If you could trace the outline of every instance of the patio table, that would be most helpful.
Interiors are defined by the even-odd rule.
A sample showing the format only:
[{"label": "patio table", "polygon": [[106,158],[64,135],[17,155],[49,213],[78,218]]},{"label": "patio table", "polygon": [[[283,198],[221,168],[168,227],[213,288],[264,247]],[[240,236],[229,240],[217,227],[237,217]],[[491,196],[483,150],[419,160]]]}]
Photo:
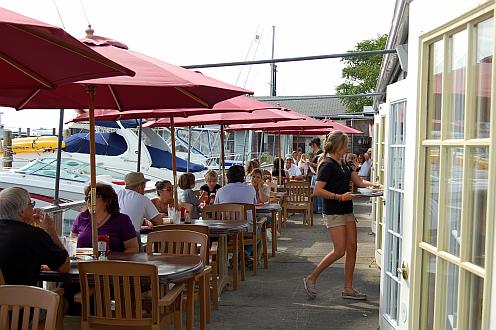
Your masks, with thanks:
[{"label": "patio table", "polygon": [[[194,276],[202,271],[204,266],[200,256],[176,256],[154,255],[149,255],[145,253],[134,253],[110,252],[107,259],[152,264],[156,265],[158,270],[159,282],[165,284],[172,282],[177,282],[184,281]],[[61,273],[53,271],[44,271],[40,272],[38,279],[42,281],[55,282],[66,282],[79,283],[79,274],[77,262],[71,262],[71,267],[68,273]]]},{"label": "patio table", "polygon": [[277,203],[266,203],[268,204],[256,205],[256,212],[260,214],[266,214],[270,213],[272,216],[271,228],[272,236],[272,254],[273,258],[276,254],[277,248],[277,224],[276,226],[277,220],[276,215],[279,211],[279,216],[281,216],[282,206]]}]

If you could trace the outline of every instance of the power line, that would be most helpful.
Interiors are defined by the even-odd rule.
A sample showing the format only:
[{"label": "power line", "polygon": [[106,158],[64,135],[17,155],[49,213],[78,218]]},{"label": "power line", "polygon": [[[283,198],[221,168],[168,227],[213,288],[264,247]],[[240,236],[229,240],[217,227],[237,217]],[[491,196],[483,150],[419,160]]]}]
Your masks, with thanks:
[{"label": "power line", "polygon": [[231,62],[217,63],[194,65],[181,66],[188,69],[205,68],[219,67],[236,66],[245,65],[262,64],[266,64],[288,62],[306,61],[311,60],[316,60],[347,57],[366,56],[372,55],[391,54],[396,53],[396,49],[385,49],[383,50],[378,50],[355,52],[350,52],[333,54],[321,55],[299,57],[279,58],[275,59],[259,60]]}]

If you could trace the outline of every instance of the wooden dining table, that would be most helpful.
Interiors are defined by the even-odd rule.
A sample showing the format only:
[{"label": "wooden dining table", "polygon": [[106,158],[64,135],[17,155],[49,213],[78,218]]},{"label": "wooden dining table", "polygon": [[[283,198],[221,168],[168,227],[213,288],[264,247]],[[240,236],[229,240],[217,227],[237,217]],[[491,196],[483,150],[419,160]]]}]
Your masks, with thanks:
[{"label": "wooden dining table", "polygon": [[[184,281],[200,273],[204,267],[202,260],[199,256],[192,255],[182,256],[160,255],[149,255],[145,253],[132,253],[110,252],[107,258],[109,260],[114,260],[152,264],[157,266],[158,274],[160,283],[166,284],[170,282],[179,282]],[[84,260],[77,261],[71,261],[71,267],[68,273],[61,273],[54,271],[41,271],[38,276],[38,280],[52,282],[65,282],[80,283],[78,266],[76,265],[80,262],[84,262]]]}]

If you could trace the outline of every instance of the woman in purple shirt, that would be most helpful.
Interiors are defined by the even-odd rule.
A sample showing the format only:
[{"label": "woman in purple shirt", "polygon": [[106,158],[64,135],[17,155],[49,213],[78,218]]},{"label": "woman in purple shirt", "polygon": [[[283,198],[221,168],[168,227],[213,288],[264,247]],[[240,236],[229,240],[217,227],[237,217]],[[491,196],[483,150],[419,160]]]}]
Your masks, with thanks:
[{"label": "woman in purple shirt", "polygon": [[[97,183],[96,188],[96,218],[98,235],[107,235],[110,239],[109,246],[109,250],[118,252],[135,253],[139,253],[139,248],[134,227],[128,215],[119,212],[118,197],[112,186],[101,183]],[[87,203],[86,210],[80,213],[75,220],[72,227],[72,236],[77,236],[77,246],[83,248],[92,247],[91,232],[91,213],[89,212],[90,202],[90,186],[85,187],[85,200]]]}]

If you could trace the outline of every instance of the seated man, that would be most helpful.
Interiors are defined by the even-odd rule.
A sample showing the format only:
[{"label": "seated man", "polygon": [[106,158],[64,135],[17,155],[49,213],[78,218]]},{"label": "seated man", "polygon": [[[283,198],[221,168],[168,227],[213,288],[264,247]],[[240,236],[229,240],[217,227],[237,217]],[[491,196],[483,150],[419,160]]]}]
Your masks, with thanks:
[{"label": "seated man", "polygon": [[293,159],[291,156],[287,156],[289,157],[286,157],[285,165],[285,169],[291,179],[303,180],[304,178],[304,176],[302,175],[300,170],[298,166],[293,163],[292,160]]},{"label": "seated man", "polygon": [[148,220],[154,225],[158,225],[163,224],[161,215],[148,197],[144,196],[146,183],[148,181],[141,172],[130,172],[125,177],[125,189],[118,191],[118,201],[121,213],[127,214],[130,218],[137,233],[139,239],[139,233],[144,219]]},{"label": "seated man", "polygon": [[[69,271],[70,265],[68,254],[58,236],[52,221],[46,213],[42,221],[38,213],[34,211],[35,202],[31,200],[28,190],[18,187],[11,187],[0,192],[0,268],[3,274],[6,284],[17,285],[35,285],[42,265],[47,265],[50,269],[64,273]],[[39,224],[41,228],[32,225]]]}]

